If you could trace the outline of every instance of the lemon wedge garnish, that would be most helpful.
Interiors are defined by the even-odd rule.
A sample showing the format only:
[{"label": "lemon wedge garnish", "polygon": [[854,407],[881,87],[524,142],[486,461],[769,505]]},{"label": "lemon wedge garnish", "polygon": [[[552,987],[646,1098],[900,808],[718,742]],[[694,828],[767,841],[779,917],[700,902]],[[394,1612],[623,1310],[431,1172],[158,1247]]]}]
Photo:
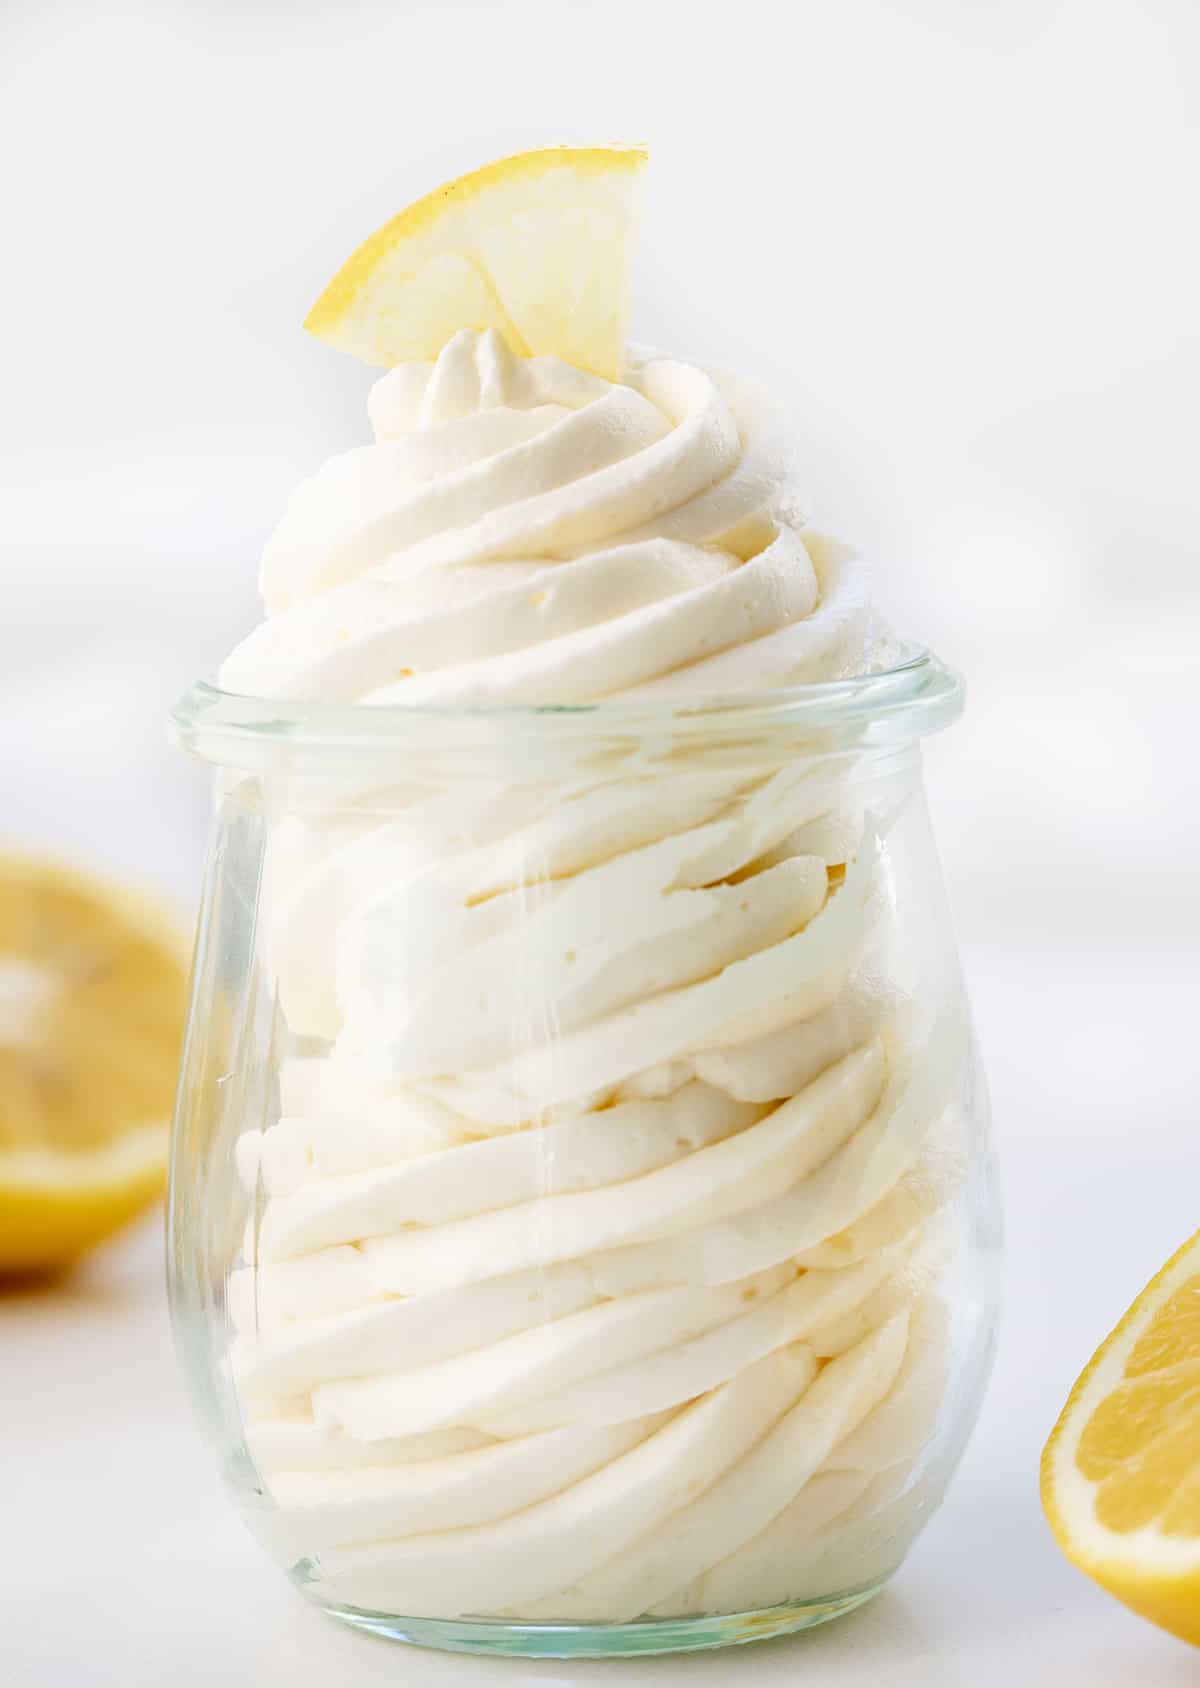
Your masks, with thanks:
[{"label": "lemon wedge garnish", "polygon": [[1046,1447],[1041,1468],[1041,1497],[1051,1526],[1067,1557],[1132,1609],[1181,1638],[1200,1645],[1200,1236],[1198,1232],[1144,1289],[1078,1379]]},{"label": "lemon wedge garnish", "polygon": [[611,380],[617,378],[624,349],[628,261],[636,186],[647,157],[644,147],[551,148],[501,159],[435,190],[392,218],[353,253],[311,309],[304,326],[320,338],[376,366],[434,359],[456,333],[465,329],[498,331],[517,355],[551,354]]},{"label": "lemon wedge garnish", "polygon": [[67,1264],[155,1200],[165,1185],[167,1139],[186,1007],[187,941],[176,920],[131,894],[44,862],[0,856],[0,1275],[38,1271]]}]

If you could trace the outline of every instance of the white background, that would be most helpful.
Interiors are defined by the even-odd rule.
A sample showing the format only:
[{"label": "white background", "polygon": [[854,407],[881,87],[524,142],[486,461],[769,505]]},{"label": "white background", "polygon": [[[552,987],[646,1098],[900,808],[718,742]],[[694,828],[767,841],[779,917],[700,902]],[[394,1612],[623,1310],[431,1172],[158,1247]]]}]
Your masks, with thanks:
[{"label": "white background", "polygon": [[[0,155],[4,160],[0,335],[0,843],[52,848],[194,898],[207,824],[205,779],[162,743],[163,710],[254,621],[257,555],[293,484],[328,454],[364,439],[368,373],[305,337],[298,325],[313,296],[354,243],[419,191],[502,152],[555,140],[646,139],[654,149],[636,277],[635,336],[758,374],[797,415],[815,518],[871,548],[887,613],[968,673],[968,717],[930,750],[932,794],[993,1079],[1012,1210],[1010,1311],[998,1383],[957,1495],[927,1538],[919,1635],[886,1639],[899,1655],[975,1659],[1019,1642],[1038,1588],[1049,1591],[1058,1683],[1106,1682],[1087,1636],[1102,1633],[1128,1684],[1168,1685],[1178,1653],[1060,1568],[1035,1513],[1036,1450],[1076,1369],[1155,1264],[1195,1225],[1196,961],[1200,916],[1197,648],[1200,644],[1200,271],[1194,230],[1200,137],[1200,8],[1191,0],[679,0],[525,3],[54,5],[0,0]],[[116,1275],[133,1300],[99,1294],[88,1315],[100,1351],[118,1341],[142,1409],[110,1379],[109,1416],[68,1446],[84,1385],[70,1370],[72,1334],[88,1291],[0,1304],[0,1421],[16,1375],[35,1427],[53,1385],[59,1439],[19,1464],[52,1486],[26,1499],[43,1543],[94,1530],[102,1492],[59,1477],[152,1407],[174,1428],[180,1409],[161,1367],[154,1260],[135,1248]],[[107,1683],[98,1658],[70,1677],[30,1627],[18,1683]],[[865,1615],[809,1653],[832,1684],[881,1621]],[[221,1680],[288,1680],[236,1669],[258,1647],[242,1623]],[[80,1578],[47,1548],[60,1599],[82,1599]],[[966,1578],[974,1551],[981,1571],[937,1599],[928,1566]],[[125,1510],[156,1518],[151,1476]],[[128,1600],[118,1553],[102,1587]]]}]

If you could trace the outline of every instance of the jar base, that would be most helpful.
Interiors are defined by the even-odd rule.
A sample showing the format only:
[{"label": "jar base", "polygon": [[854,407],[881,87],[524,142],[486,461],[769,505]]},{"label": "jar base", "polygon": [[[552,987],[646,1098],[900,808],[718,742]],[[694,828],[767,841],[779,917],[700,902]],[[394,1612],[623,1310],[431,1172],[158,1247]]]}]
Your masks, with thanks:
[{"label": "jar base", "polygon": [[[889,1580],[885,1578],[866,1587],[820,1600],[789,1603],[731,1615],[651,1619],[625,1624],[540,1624],[405,1618],[319,1601],[321,1609],[353,1628],[421,1648],[480,1655],[562,1659],[664,1654],[741,1645],[806,1630],[850,1613],[872,1598]],[[308,1598],[314,1599],[315,1589],[301,1585]]]}]

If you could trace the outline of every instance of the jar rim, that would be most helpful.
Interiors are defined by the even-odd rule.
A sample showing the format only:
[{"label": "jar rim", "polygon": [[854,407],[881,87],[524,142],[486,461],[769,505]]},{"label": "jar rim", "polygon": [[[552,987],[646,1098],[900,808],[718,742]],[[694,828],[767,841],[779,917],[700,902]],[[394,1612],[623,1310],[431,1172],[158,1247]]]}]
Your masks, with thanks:
[{"label": "jar rim", "polygon": [[269,770],[276,759],[293,766],[297,754],[324,763],[352,752],[498,746],[518,741],[560,747],[602,739],[738,740],[780,734],[834,748],[914,741],[953,722],[961,712],[965,687],[960,675],[924,646],[899,646],[895,663],[851,677],[759,691],[722,694],[665,694],[651,698],[603,698],[574,704],[473,706],[329,704],[318,701],[274,699],[228,692],[204,680],[192,684],[168,714],[169,735],[180,748],[218,765]]}]

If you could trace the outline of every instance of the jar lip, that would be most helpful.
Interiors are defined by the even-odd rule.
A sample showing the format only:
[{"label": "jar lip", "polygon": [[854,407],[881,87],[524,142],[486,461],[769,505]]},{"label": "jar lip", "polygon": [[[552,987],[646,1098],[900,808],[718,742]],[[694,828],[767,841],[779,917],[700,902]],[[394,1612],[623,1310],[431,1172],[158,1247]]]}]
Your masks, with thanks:
[{"label": "jar lip", "polygon": [[907,643],[895,646],[898,659],[887,667],[844,678],[760,691],[719,694],[665,694],[651,698],[604,698],[573,704],[472,706],[328,704],[317,701],[272,699],[228,692],[204,680],[191,685],[168,714],[170,736],[182,749],[224,766],[268,768],[276,755],[289,763],[297,752],[326,756],[391,749],[507,745],[520,741],[564,746],[602,738],[631,741],[648,736],[685,740],[729,739],[786,733],[804,741],[826,739],[841,749],[852,743],[892,743],[919,738],[952,722],[962,712],[963,679],[925,647]]}]

